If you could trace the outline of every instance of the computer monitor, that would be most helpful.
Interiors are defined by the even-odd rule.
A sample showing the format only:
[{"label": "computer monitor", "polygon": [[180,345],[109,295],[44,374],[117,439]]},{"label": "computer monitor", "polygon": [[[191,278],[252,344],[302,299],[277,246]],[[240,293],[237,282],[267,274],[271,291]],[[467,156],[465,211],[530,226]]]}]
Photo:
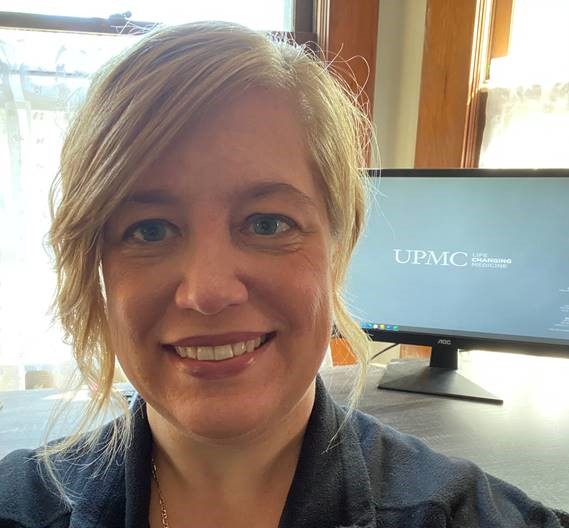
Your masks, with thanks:
[{"label": "computer monitor", "polygon": [[569,170],[410,169],[406,170],[368,170],[369,204],[366,228],[356,248],[349,270],[344,294],[351,312],[375,341],[432,346],[431,362],[395,361],[390,364],[380,383],[381,388],[499,402],[499,398],[487,392],[458,373],[458,350],[490,350],[569,357]]}]

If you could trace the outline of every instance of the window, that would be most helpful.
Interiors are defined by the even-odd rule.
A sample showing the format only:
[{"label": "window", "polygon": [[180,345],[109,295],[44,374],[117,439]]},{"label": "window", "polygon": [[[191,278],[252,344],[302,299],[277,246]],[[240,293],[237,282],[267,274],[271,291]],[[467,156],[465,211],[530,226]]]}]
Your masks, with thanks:
[{"label": "window", "polygon": [[[55,287],[49,256],[43,245],[49,226],[47,192],[58,166],[60,147],[69,119],[85,94],[91,74],[114,53],[132,44],[137,37],[128,33],[125,14],[131,7],[123,2],[59,0],[49,3],[50,11],[42,14],[43,0],[4,0],[0,17],[0,198],[0,221],[4,229],[0,249],[0,457],[17,447],[36,447],[40,442],[53,399],[72,397],[67,393],[56,394],[57,389],[23,390],[44,387],[65,388],[62,384],[73,367],[69,350],[62,342],[60,329],[52,323],[48,311]],[[157,3],[137,1],[130,18],[139,26],[153,26],[152,21],[183,22],[196,18],[225,18],[261,29],[294,30],[293,37],[300,42],[315,41],[333,57],[340,53],[344,58],[365,57],[370,67],[357,72],[358,87],[370,79],[365,88],[372,103],[379,0],[360,0],[352,6],[341,0],[261,0],[186,2],[189,6],[205,9],[183,13],[183,5],[167,0]],[[89,396],[87,391],[75,396],[78,406]],[[251,18],[245,18],[247,5],[252,8]],[[59,437],[67,433],[64,428],[53,432]],[[142,10],[157,6],[161,9],[153,11]],[[271,14],[274,24],[263,16]],[[224,4],[228,11],[220,11]]]},{"label": "window", "polygon": [[226,20],[243,24],[258,30],[293,31],[293,12],[294,0],[222,0],[209,0],[205,2],[179,2],[175,0],[162,0],[158,2],[146,0],[140,0],[136,2],[121,0],[78,1],[74,0],[58,0],[47,3],[43,0],[4,0],[2,9],[9,12],[30,13],[71,17],[99,17],[105,19],[114,14],[130,13],[131,20],[173,24],[202,20]]},{"label": "window", "polygon": [[52,325],[48,312],[54,289],[54,279],[48,254],[42,243],[50,225],[47,199],[49,187],[58,169],[59,153],[66,128],[73,111],[82,100],[88,87],[90,75],[116,52],[132,43],[137,37],[0,29],[0,49],[3,72],[0,111],[0,172],[2,176],[0,199],[0,222],[6,227],[0,249],[0,390],[18,389],[60,385],[69,368],[69,351],[61,342],[61,334],[56,325]]},{"label": "window", "polygon": [[507,53],[491,60],[489,80],[483,88],[486,92],[485,123],[479,162],[479,166],[492,168],[513,167],[548,168],[569,167],[569,151],[567,147],[567,138],[569,131],[569,35],[565,25],[569,17],[569,3],[565,0],[516,0],[513,7]]},{"label": "window", "polygon": [[[3,3],[3,9],[30,13],[0,12],[0,217],[3,235],[0,244],[0,457],[17,447],[35,447],[41,442],[44,426],[54,399],[67,396],[56,395],[57,389],[64,389],[67,378],[74,368],[69,347],[63,343],[61,329],[52,321],[49,311],[55,288],[55,277],[45,241],[49,226],[48,189],[58,169],[60,148],[69,120],[84,97],[93,73],[113,55],[134,43],[139,37],[119,29],[128,18],[121,15],[107,19],[121,3],[60,1],[49,13],[37,14],[45,2],[17,0]],[[208,18],[220,18],[238,22],[260,29],[291,30],[294,0],[251,0],[239,2],[210,0],[206,2],[173,3],[137,2],[134,19],[155,22],[179,22]],[[100,20],[83,18],[88,16],[104,16]],[[67,431],[57,430],[54,434],[62,435]],[[89,397],[86,391],[79,399]],[[315,38],[311,32],[306,38]]]},{"label": "window", "polygon": [[423,60],[419,118],[415,160],[415,167],[568,167],[569,160],[561,140],[569,131],[568,114],[569,92],[567,75],[569,58],[566,25],[569,6],[565,0],[474,0],[462,2],[451,0],[427,0],[426,33]]}]

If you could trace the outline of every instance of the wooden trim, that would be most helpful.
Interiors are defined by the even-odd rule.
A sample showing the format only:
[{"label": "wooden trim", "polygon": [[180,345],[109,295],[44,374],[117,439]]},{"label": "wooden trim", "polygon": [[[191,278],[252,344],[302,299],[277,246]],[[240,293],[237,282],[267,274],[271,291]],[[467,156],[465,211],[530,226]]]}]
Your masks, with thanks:
[{"label": "wooden trim", "polygon": [[317,37],[317,42],[324,56],[325,51],[329,49],[330,38],[329,34],[330,14],[330,0],[317,0],[314,9],[315,14],[314,27]]},{"label": "wooden trim", "polygon": [[360,94],[360,103],[366,107],[370,118],[373,114],[373,106],[379,7],[379,0],[359,0],[355,1],[337,0],[316,0],[315,9],[315,28],[318,40],[318,44],[323,51],[325,59],[333,61],[332,69],[343,78],[356,94]]},{"label": "wooden trim", "polygon": [[[123,15],[114,15],[106,19],[59,16],[25,13],[0,12],[0,28],[17,29],[28,29],[42,31],[55,31],[121,35],[128,34],[143,34],[161,25],[153,22],[131,21]],[[316,33],[309,31],[297,31],[291,32],[271,31],[270,34],[284,38],[289,38],[300,44],[308,44],[316,42],[317,38]]]},{"label": "wooden trim", "polygon": [[478,47],[480,69],[472,85],[472,99],[473,103],[470,112],[471,120],[464,150],[464,165],[468,167],[478,167],[480,154],[484,130],[486,123],[486,108],[488,93],[482,89],[484,82],[488,81],[490,76],[490,63],[492,59],[507,56],[509,52],[509,48],[514,0],[492,0],[483,22],[486,26],[482,41]]},{"label": "wooden trim", "polygon": [[269,34],[282,38],[289,39],[299,44],[307,44],[307,47],[314,49],[317,38],[316,33],[312,32],[304,32],[300,31],[290,32],[274,32],[269,32]]},{"label": "wooden trim", "polygon": [[509,52],[509,48],[511,33],[511,26],[513,10],[513,0],[494,0],[494,8],[492,28],[490,56],[492,59],[495,58],[507,56]]},{"label": "wooden trim", "polygon": [[416,148],[415,157],[415,168],[477,167],[484,122],[485,100],[480,88],[488,76],[490,59],[508,52],[513,0],[428,0]]},{"label": "wooden trim", "polygon": [[485,104],[485,99],[482,95],[480,89],[487,77],[490,61],[492,19],[494,0],[478,0],[474,31],[474,36],[468,92],[468,98],[466,102],[467,115],[462,152],[461,167],[478,167],[481,141],[484,122]]},{"label": "wooden trim", "polygon": [[332,338],[330,342],[330,346],[332,357],[332,362],[333,366],[353,364],[357,363],[357,358],[353,353],[350,346],[346,340],[341,338]]},{"label": "wooden trim", "polygon": [[448,167],[460,167],[462,163],[462,151],[464,142],[467,117],[472,49],[477,10],[477,0],[428,0],[427,7],[417,137],[415,157],[415,167],[421,168]]},{"label": "wooden trim", "polygon": [[130,15],[130,13],[113,15],[107,19],[92,17],[88,18],[78,17],[49,15],[26,13],[0,12],[0,27],[15,29],[27,29],[53,31],[86,32],[91,33],[117,34],[137,34],[144,33],[158,26],[153,22],[131,21],[124,15]]},{"label": "wooden trim", "polygon": [[472,144],[469,152],[472,157],[470,166],[474,168],[478,168],[483,137],[484,129],[486,125],[486,109],[488,96],[488,92],[480,89],[477,94],[477,108],[476,110],[477,118],[472,135]]},{"label": "wooden trim", "polygon": [[314,9],[313,0],[294,0],[293,9],[293,31],[310,32],[314,32]]},{"label": "wooden trim", "polygon": [[405,359],[417,359],[415,358],[429,359],[431,355],[431,347],[427,346],[412,345],[408,345],[402,344],[400,347],[400,358]]}]

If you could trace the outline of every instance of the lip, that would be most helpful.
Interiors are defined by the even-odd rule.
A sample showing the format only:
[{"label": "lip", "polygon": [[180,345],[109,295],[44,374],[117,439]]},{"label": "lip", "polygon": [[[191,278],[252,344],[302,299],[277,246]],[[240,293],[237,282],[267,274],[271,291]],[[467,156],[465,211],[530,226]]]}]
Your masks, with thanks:
[{"label": "lip", "polygon": [[213,335],[201,335],[183,338],[173,342],[167,343],[167,345],[172,347],[177,346],[185,347],[194,346],[218,346],[252,340],[271,333],[269,330],[265,332],[236,332]]},{"label": "lip", "polygon": [[[175,368],[192,377],[206,381],[227,379],[240,374],[254,365],[273,343],[276,333],[272,332],[268,340],[252,352],[241,355],[230,359],[219,361],[197,360],[189,358],[181,358],[171,346],[165,347],[168,359],[174,364]],[[255,337],[266,335],[263,333],[253,333]],[[195,345],[186,345],[178,344],[177,346],[197,346]],[[227,344],[226,340],[220,344]],[[240,337],[245,334],[239,334]]]}]

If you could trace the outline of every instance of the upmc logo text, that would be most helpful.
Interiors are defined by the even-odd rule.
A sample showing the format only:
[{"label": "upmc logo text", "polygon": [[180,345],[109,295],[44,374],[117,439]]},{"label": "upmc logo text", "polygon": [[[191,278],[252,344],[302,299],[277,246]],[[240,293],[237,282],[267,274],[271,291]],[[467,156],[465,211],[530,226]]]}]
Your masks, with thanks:
[{"label": "upmc logo text", "polygon": [[463,267],[468,266],[468,253],[459,251],[454,252],[446,251],[441,251],[414,249],[394,249],[395,261],[399,264],[428,265]]}]

